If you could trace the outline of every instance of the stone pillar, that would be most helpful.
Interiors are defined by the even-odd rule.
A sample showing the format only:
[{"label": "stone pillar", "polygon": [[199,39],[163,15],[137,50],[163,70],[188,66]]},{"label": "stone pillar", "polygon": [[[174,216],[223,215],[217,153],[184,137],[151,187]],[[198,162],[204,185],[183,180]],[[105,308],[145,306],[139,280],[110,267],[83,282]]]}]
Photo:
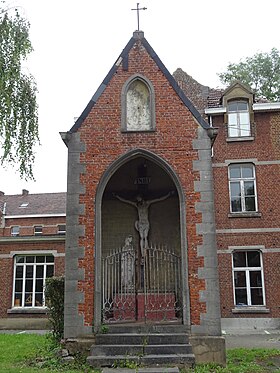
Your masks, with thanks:
[{"label": "stone pillar", "polygon": [[78,290],[78,282],[84,280],[84,270],[78,267],[78,260],[84,257],[84,248],[79,246],[79,237],[84,236],[84,226],[79,224],[79,215],[84,215],[84,205],[79,203],[79,198],[80,194],[84,193],[84,186],[80,184],[80,174],[84,172],[85,167],[80,162],[80,153],[85,151],[85,145],[80,141],[80,137],[79,133],[62,133],[61,136],[68,148],[68,164],[67,187],[66,225],[65,265],[65,300],[64,323],[64,338],[71,338],[91,332],[91,328],[84,326],[84,320],[83,315],[79,314],[78,305],[84,302],[84,294]]}]

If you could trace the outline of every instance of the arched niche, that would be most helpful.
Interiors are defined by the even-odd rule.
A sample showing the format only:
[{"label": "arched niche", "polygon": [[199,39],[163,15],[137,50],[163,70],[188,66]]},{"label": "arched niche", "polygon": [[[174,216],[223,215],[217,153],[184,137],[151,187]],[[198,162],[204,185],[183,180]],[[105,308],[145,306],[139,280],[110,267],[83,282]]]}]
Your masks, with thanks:
[{"label": "arched niche", "polygon": [[123,86],[121,98],[122,114],[121,128],[123,132],[128,132],[151,131],[155,130],[155,106],[154,89],[152,83],[148,79],[141,75],[134,75],[129,78]]},{"label": "arched niche", "polygon": [[[115,192],[128,199],[134,200],[139,191],[135,180],[139,177],[154,179],[144,181],[150,184],[148,188],[143,188],[141,193],[145,199],[151,199],[165,194],[171,190],[175,191],[171,197],[150,209],[151,228],[149,241],[165,241],[170,247],[173,245],[181,259],[182,307],[181,319],[183,324],[188,325],[190,320],[189,309],[188,276],[186,228],[185,197],[180,181],[172,168],[164,160],[153,153],[142,149],[136,149],[123,155],[110,165],[100,180],[96,196],[95,242],[95,293],[94,324],[97,328],[102,322],[101,308],[102,298],[102,256],[112,248],[121,247],[127,235],[132,234],[134,242],[138,241],[139,237],[135,227],[135,221],[137,217],[137,210],[130,206],[122,205],[114,196]],[[146,165],[148,169],[148,173],[140,174]]]}]

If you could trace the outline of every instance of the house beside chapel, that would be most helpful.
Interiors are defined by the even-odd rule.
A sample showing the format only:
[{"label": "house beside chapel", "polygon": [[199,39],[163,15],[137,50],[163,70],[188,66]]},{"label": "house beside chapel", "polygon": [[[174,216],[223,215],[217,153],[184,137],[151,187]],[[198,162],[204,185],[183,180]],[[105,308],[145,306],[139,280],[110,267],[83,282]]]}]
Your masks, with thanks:
[{"label": "house beside chapel", "polygon": [[49,277],[62,275],[64,270],[65,235],[66,229],[65,219],[66,211],[66,193],[58,193],[30,194],[28,190],[23,189],[21,194],[9,195],[0,192],[0,309],[0,329],[35,328],[46,329],[46,312],[44,292],[45,280]]},{"label": "house beside chapel", "polygon": [[225,90],[211,89],[200,84],[179,68],[173,75],[180,86],[192,101],[201,111],[210,125],[218,129],[218,134],[213,147],[212,162],[215,199],[215,214],[221,305],[222,327],[238,329],[243,327],[255,329],[279,328],[280,304],[279,270],[280,260],[280,234],[279,219],[280,203],[278,197],[280,190],[280,102],[272,102],[256,97],[250,88],[240,82],[235,82]]}]

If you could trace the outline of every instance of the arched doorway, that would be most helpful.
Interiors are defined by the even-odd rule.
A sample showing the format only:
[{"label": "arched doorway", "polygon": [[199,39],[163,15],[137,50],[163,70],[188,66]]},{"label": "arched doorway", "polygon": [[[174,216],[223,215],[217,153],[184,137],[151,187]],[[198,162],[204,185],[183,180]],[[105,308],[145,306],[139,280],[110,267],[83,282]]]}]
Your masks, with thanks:
[{"label": "arched doorway", "polygon": [[96,201],[97,218],[96,223],[96,275],[95,298],[95,323],[130,322],[138,321],[144,322],[178,321],[188,324],[188,304],[186,276],[187,267],[186,258],[185,222],[185,207],[183,195],[178,179],[170,167],[160,158],[149,152],[142,150],[137,150],[120,158],[108,169],[100,183]]}]

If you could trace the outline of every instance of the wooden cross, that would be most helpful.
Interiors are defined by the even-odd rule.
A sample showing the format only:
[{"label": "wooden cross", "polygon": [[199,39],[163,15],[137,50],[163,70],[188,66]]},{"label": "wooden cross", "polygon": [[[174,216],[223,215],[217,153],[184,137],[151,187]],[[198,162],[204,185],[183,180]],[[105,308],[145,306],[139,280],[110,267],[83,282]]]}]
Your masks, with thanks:
[{"label": "wooden cross", "polygon": [[139,28],[139,12],[140,10],[144,10],[148,9],[146,7],[140,8],[139,7],[139,3],[137,3],[137,8],[131,9],[132,10],[136,10],[137,12],[137,21],[138,27],[137,31],[141,30]]}]

